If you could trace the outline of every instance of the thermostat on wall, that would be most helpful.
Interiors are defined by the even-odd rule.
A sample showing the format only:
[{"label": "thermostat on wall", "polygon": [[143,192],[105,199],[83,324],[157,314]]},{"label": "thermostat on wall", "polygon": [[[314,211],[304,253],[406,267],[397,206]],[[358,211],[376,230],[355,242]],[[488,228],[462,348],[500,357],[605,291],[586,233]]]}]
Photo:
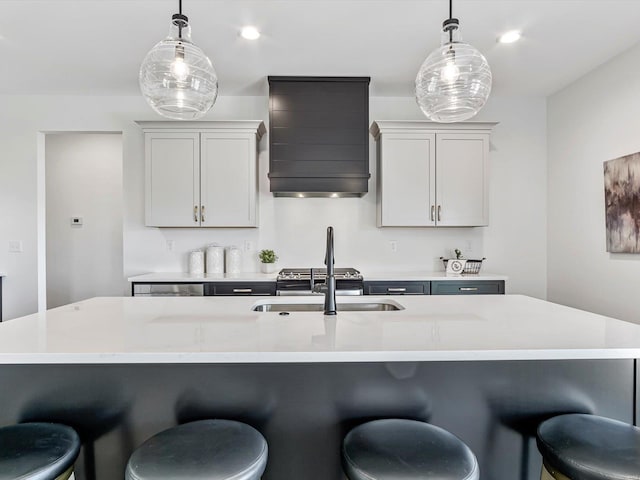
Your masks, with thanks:
[{"label": "thermostat on wall", "polygon": [[83,224],[83,218],[81,217],[71,217],[70,222],[72,226],[82,226]]}]

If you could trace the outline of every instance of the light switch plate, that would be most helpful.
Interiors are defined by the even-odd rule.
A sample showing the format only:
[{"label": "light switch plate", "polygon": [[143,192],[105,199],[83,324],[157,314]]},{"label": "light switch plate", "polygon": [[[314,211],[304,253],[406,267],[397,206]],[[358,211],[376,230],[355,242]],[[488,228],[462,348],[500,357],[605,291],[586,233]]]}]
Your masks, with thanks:
[{"label": "light switch plate", "polygon": [[71,225],[74,226],[82,226],[83,224],[83,218],[81,217],[71,217],[70,222]]},{"label": "light switch plate", "polygon": [[15,241],[9,241],[9,245],[8,245],[10,254],[11,253],[22,253],[23,251],[23,246],[22,241],[18,241],[14,240]]}]

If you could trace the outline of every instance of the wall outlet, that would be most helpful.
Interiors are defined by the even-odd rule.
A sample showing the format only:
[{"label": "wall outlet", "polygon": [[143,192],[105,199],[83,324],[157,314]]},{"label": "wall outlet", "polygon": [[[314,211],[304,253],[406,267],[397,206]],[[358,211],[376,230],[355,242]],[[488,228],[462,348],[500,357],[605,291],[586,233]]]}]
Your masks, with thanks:
[{"label": "wall outlet", "polygon": [[397,252],[398,246],[398,242],[394,240],[393,240],[389,242],[390,246],[392,252]]},{"label": "wall outlet", "polygon": [[470,240],[466,240],[464,243],[464,251],[467,255],[468,254],[473,252],[473,246],[471,241]]},{"label": "wall outlet", "polygon": [[17,241],[13,240],[15,241],[9,241],[8,248],[9,246],[9,252],[12,253],[22,253],[23,251],[23,245],[22,241]]},{"label": "wall outlet", "polygon": [[244,250],[245,252],[249,252],[253,250],[253,242],[251,241],[245,241],[244,244]]},{"label": "wall outlet", "polygon": [[81,217],[72,217],[71,216],[70,221],[71,226],[82,226],[83,224],[83,218]]},{"label": "wall outlet", "polygon": [[173,252],[175,249],[175,241],[173,240],[167,240],[166,243],[166,250],[170,252]]}]

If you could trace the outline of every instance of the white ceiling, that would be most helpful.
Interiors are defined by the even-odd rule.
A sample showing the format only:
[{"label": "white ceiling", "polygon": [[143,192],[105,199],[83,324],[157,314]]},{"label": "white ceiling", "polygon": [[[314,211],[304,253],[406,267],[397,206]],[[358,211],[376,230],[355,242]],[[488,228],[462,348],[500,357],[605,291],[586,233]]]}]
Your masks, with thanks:
[{"label": "white ceiling", "polygon": [[[194,41],[209,55],[219,75],[221,95],[251,95],[267,93],[266,75],[372,76],[371,94],[383,96],[411,96],[417,70],[430,51],[439,45],[440,24],[448,15],[448,0],[183,0],[184,12],[190,17]],[[77,94],[138,94],[137,75],[140,63],[148,50],[167,33],[171,15],[177,11],[178,0],[0,0],[0,54],[3,60],[0,93]],[[505,94],[547,95],[557,91],[594,68],[640,41],[640,0],[454,0],[454,15],[460,19],[463,38],[486,54],[494,75],[494,92]],[[524,37],[514,45],[496,44],[497,35],[509,29],[522,29]],[[239,37],[239,27],[254,23],[264,34],[258,41],[250,42]]]}]

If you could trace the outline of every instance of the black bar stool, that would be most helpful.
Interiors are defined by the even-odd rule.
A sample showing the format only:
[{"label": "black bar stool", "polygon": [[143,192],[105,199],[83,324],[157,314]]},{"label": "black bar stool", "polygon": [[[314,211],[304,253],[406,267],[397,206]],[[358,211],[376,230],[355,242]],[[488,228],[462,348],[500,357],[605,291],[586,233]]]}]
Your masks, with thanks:
[{"label": "black bar stool", "polygon": [[80,448],[80,439],[73,429],[64,425],[48,423],[26,423],[0,428],[0,480],[65,480],[73,478],[73,465],[78,456]]},{"label": "black bar stool", "polygon": [[628,480],[640,478],[640,429],[626,423],[594,415],[576,414],[559,415],[544,422],[538,428],[537,445],[543,459],[541,478],[547,480]]},{"label": "black bar stool", "polygon": [[369,422],[354,428],[344,438],[342,452],[342,460],[344,472],[349,480],[479,480],[479,470],[476,457],[466,444],[446,430],[420,421],[399,419],[384,419]]},{"label": "black bar stool", "polygon": [[252,427],[244,423],[227,420],[202,420],[185,424],[162,431],[144,442],[130,457],[126,470],[125,480],[259,480],[266,467],[268,450],[264,437]]}]

